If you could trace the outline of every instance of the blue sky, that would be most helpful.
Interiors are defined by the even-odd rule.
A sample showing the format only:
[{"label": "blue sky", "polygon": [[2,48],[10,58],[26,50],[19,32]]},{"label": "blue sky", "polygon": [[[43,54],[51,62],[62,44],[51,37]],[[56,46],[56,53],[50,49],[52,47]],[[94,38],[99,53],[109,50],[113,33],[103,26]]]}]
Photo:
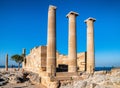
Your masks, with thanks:
[{"label": "blue sky", "polygon": [[[28,55],[30,50],[36,46],[45,45],[47,44],[47,17],[48,9],[49,5],[53,5],[57,6],[56,17],[57,26],[56,24],[57,29],[56,30],[57,38],[56,42],[58,51],[63,54],[67,54],[68,52],[68,20],[66,16],[70,11],[74,11],[79,13],[80,15],[76,18],[77,20],[77,52],[82,52],[86,51],[86,25],[84,22],[88,17],[92,17],[96,18],[96,22],[94,23],[95,33],[95,52],[96,66],[120,66],[120,23],[119,25],[120,17],[120,0],[0,0],[0,64],[4,66],[5,60],[5,54],[7,53],[9,54],[9,58],[10,60],[11,55],[17,54],[21,54],[22,50],[22,48],[26,48],[27,52]],[[10,65],[15,63],[9,60]]]}]

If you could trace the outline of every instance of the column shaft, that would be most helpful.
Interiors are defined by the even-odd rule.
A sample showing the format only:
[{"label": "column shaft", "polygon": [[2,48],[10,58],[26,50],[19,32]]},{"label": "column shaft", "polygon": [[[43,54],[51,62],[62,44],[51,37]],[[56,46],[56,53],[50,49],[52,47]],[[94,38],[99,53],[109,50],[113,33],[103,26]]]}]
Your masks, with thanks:
[{"label": "column shaft", "polygon": [[95,65],[95,61],[94,48],[94,26],[93,22],[96,20],[92,18],[88,18],[86,21],[87,27],[87,68],[86,69],[88,73],[93,73],[94,71]]},{"label": "column shaft", "polygon": [[47,73],[49,73],[53,75],[55,75],[56,71],[56,7],[55,6],[51,6],[49,7],[48,16],[48,30],[47,45]]},{"label": "column shaft", "polygon": [[24,47],[22,53],[25,57],[26,55],[26,49]]},{"label": "column shaft", "polygon": [[7,72],[8,70],[8,54],[6,54],[6,61],[5,66]]},{"label": "column shaft", "polygon": [[77,70],[77,59],[76,46],[76,15],[78,15],[78,14],[74,12],[70,12],[67,16],[69,19],[69,38],[68,49],[68,53],[69,65],[68,63],[69,67],[68,65],[68,71],[71,72],[76,72]]},{"label": "column shaft", "polygon": [[24,61],[23,62],[23,67],[27,66],[26,65],[26,49],[24,47],[22,53]]}]

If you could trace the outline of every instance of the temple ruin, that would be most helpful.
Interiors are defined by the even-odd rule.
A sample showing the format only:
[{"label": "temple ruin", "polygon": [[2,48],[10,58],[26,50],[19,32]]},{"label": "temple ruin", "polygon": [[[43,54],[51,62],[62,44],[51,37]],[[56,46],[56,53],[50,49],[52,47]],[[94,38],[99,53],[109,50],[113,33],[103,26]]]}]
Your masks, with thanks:
[{"label": "temple ruin", "polygon": [[[68,56],[66,55],[60,54],[60,53],[56,51],[56,7],[51,5],[50,4],[48,11],[48,25],[47,44],[46,46],[42,46],[36,47],[31,50],[29,55],[25,56],[25,59],[23,63],[23,69],[28,71],[32,71],[33,72],[38,73],[41,78],[41,83],[46,86],[48,86],[49,83],[54,82],[61,80],[66,80],[71,78],[72,77],[79,76],[79,73],[82,72],[86,71],[88,73],[93,73],[94,71],[95,63],[94,46],[94,24],[95,19],[90,17],[86,20],[85,21],[85,22],[87,26],[87,52],[85,52],[77,53],[76,38],[76,16],[80,15],[79,14],[75,12],[72,11],[68,13],[66,17],[68,18],[69,23],[69,27],[68,51]],[[24,55],[25,53],[25,48],[23,51]]]}]

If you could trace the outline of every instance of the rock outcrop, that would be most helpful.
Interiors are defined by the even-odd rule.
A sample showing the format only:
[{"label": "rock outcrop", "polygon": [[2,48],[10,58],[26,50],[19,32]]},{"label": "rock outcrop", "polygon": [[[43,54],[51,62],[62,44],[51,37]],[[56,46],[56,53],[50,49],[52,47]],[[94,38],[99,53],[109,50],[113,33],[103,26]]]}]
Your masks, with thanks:
[{"label": "rock outcrop", "polygon": [[71,82],[70,82],[67,84],[66,85],[67,82],[62,83],[60,88],[120,88],[120,70],[117,69],[117,71],[113,70],[112,71],[108,73],[104,71],[100,71],[96,72],[92,75],[88,74],[84,74],[80,76],[84,77],[84,79],[75,81],[75,80]]}]

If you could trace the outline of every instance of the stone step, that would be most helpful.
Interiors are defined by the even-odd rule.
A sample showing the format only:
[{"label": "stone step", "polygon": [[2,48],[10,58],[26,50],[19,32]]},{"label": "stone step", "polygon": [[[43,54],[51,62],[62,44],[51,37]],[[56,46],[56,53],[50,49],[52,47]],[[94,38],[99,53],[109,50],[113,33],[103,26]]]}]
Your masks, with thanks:
[{"label": "stone step", "polygon": [[78,73],[76,72],[57,72],[56,75],[56,77],[69,77],[74,76],[78,76]]},{"label": "stone step", "polygon": [[71,80],[73,78],[69,77],[56,77],[55,80],[63,81],[64,80]]}]

